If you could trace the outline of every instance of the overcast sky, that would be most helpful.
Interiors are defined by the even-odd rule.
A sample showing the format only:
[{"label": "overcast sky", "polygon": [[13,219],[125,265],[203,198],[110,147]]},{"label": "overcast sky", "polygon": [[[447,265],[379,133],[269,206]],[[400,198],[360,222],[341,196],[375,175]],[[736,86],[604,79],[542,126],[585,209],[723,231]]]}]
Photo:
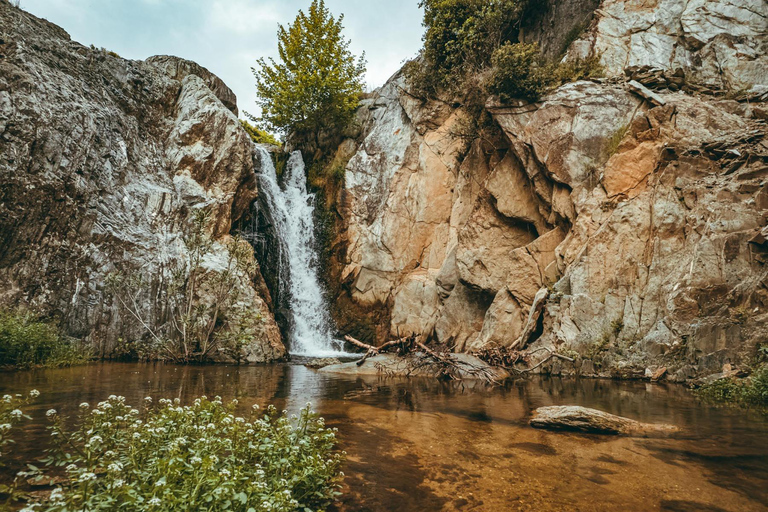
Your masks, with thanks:
[{"label": "overcast sky", "polygon": [[[312,0],[21,0],[21,7],[64,28],[73,39],[83,44],[106,48],[130,59],[142,59],[159,54],[177,55],[200,63],[224,80],[237,93],[239,109],[255,113],[254,80],[250,69],[261,56],[277,56],[276,30],[279,23],[286,24],[292,22],[298,10],[307,8]],[[379,86],[396,71],[404,60],[415,56],[421,46],[422,16],[417,0],[326,0],[326,5],[334,15],[344,13],[345,34],[351,41],[351,50],[358,55],[365,51],[368,63],[367,84],[372,88]]]}]

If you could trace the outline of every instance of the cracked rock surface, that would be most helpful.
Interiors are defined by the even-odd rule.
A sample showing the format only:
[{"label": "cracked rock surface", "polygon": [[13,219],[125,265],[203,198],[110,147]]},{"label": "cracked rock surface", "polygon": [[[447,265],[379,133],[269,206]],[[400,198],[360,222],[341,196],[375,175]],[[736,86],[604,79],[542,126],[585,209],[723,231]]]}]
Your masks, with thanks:
[{"label": "cracked rock surface", "polygon": [[[416,332],[465,352],[491,346],[550,348],[578,355],[571,369],[557,359],[542,366],[546,373],[578,373],[583,366],[604,375],[641,376],[665,367],[674,381],[719,371],[725,363],[746,364],[759,342],[768,338],[768,228],[768,142],[763,101],[732,101],[723,91],[766,87],[766,4],[761,0],[643,2],[605,0],[596,8],[586,31],[569,47],[568,56],[601,51],[607,78],[566,84],[533,104],[486,104],[501,133],[498,140],[468,139],[464,134],[461,107],[413,97],[399,74],[364,101],[358,114],[362,133],[347,144],[357,148],[347,166],[341,213],[345,222],[343,261],[344,292],[359,304],[374,305],[390,312],[382,338]],[[653,85],[660,107],[634,92],[625,79],[625,69],[667,68],[669,78]],[[582,19],[589,2],[572,0]]]},{"label": "cracked rock surface", "polygon": [[[226,245],[232,223],[257,196],[251,140],[237,122],[235,96],[220,79],[199,65],[173,57],[154,57],[145,62],[133,61],[76,43],[60,28],[0,0],[0,284],[0,304],[7,306],[27,305],[60,318],[68,334],[88,339],[102,356],[114,355],[119,340],[138,341],[147,334],[106,290],[106,277],[116,271],[139,275],[152,286],[142,313],[154,327],[169,320],[162,296],[168,285],[167,267],[184,259],[189,251],[184,241],[194,210],[207,209],[212,213],[206,229],[214,239],[214,252],[202,263],[207,273],[223,272],[228,257]],[[240,308],[255,312],[253,327],[257,335],[240,356],[249,362],[266,361],[281,357],[286,352],[265,295],[260,273],[254,276],[239,274]],[[203,289],[195,300],[203,302],[209,299]]]}]

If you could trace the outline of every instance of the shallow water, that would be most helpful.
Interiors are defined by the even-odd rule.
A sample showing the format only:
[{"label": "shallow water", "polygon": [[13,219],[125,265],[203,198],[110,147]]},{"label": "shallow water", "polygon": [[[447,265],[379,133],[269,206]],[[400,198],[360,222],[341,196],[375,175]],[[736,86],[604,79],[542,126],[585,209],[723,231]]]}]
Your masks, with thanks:
[{"label": "shallow water", "polygon": [[[479,384],[442,383],[419,379],[406,380],[328,376],[301,366],[287,364],[246,367],[208,366],[204,367],[109,363],[67,369],[0,373],[0,394],[40,390],[42,395],[31,411],[34,419],[15,450],[25,453],[46,439],[44,412],[51,407],[72,415],[81,401],[97,402],[112,394],[124,395],[135,405],[145,396],[180,398],[186,402],[199,395],[235,397],[246,403],[272,404],[294,412],[309,402],[338,430],[341,447],[348,452],[344,493],[338,511],[676,511],[768,511],[768,418],[755,413],[707,407],[695,401],[683,387],[642,383],[587,380],[534,379],[491,389]],[[682,434],[666,439],[620,438],[544,432],[527,426],[531,411],[541,405],[581,404],[647,422],[671,423],[681,427]]]}]

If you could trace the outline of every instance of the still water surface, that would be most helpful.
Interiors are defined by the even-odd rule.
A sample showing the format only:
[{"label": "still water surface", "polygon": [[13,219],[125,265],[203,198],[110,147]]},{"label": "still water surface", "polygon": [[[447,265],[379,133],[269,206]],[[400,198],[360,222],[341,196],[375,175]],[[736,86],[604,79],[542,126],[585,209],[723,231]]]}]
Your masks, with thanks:
[{"label": "still water surface", "polygon": [[[695,401],[683,387],[642,383],[589,380],[536,379],[495,387],[417,379],[408,380],[331,376],[294,364],[242,367],[107,363],[66,369],[0,373],[0,394],[41,390],[42,396],[30,410],[34,418],[16,449],[18,454],[37,449],[46,438],[44,412],[51,407],[72,415],[82,401],[97,402],[112,394],[124,395],[136,406],[144,396],[178,398],[187,403],[199,395],[218,396],[296,411],[309,402],[339,431],[340,447],[348,452],[344,495],[336,511],[616,511],[735,512],[768,510],[768,418],[755,413],[707,407]],[[539,431],[526,425],[532,410],[543,405],[584,405],[647,422],[663,422],[681,426],[682,434],[666,439],[619,438]]]}]

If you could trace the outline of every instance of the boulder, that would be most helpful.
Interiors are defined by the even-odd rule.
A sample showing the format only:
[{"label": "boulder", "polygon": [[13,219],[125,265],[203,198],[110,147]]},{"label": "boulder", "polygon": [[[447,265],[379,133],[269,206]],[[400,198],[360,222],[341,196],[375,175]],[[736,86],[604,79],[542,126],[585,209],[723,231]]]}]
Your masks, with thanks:
[{"label": "boulder", "polygon": [[595,434],[636,436],[643,437],[666,436],[674,433],[679,430],[676,426],[663,424],[655,424],[643,423],[627,418],[610,414],[599,410],[576,406],[549,406],[536,409],[530,423],[531,427],[544,429],[572,431]]}]

